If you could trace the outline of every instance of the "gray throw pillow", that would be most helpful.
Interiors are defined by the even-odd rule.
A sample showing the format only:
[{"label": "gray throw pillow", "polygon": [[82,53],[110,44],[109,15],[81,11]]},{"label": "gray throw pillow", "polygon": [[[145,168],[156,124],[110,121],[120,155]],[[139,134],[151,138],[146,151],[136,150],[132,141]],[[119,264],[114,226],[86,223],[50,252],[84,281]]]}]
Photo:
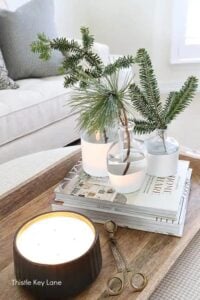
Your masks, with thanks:
[{"label": "gray throw pillow", "polygon": [[8,77],[8,72],[6,68],[4,60],[2,54],[1,49],[0,51],[0,90],[9,89],[15,89],[19,87],[12,79]]},{"label": "gray throw pillow", "polygon": [[8,71],[9,76],[13,79],[17,79],[33,77],[43,77],[56,75],[59,73],[58,68],[62,61],[62,56],[58,51],[54,52],[51,59],[46,62],[40,60],[37,55],[31,52],[31,48],[30,46],[33,41],[37,39],[37,34],[43,32],[50,38],[53,38],[57,36],[54,19],[54,0],[33,0],[18,8],[15,12],[0,9],[0,47],[2,51]]}]

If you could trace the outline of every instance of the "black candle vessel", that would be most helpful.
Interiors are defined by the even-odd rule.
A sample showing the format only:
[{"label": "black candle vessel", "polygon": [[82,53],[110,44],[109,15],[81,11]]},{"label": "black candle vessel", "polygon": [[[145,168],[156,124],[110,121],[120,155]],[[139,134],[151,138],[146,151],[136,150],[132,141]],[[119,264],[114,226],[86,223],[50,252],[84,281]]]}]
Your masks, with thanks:
[{"label": "black candle vessel", "polygon": [[100,247],[99,236],[92,221],[83,215],[69,211],[57,211],[42,214],[35,217],[28,221],[19,228],[15,235],[13,246],[14,264],[17,285],[23,286],[39,298],[44,299],[57,299],[65,297],[69,297],[78,293],[83,290],[96,279],[101,269],[102,263],[102,259]]}]

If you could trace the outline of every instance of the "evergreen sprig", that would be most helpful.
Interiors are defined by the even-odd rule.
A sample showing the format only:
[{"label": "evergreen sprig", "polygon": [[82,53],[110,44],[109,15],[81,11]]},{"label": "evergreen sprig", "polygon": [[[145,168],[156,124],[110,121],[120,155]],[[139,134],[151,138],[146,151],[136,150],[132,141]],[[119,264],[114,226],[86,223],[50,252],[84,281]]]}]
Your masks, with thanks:
[{"label": "evergreen sprig", "polygon": [[[88,28],[81,27],[82,43],[64,38],[58,38],[51,40],[43,34],[38,34],[38,40],[32,43],[32,51],[39,54],[39,57],[44,60],[50,59],[53,50],[59,50],[63,55],[63,62],[60,69],[65,76],[64,87],[69,87],[79,83],[79,90],[77,90],[71,102],[72,106],[81,112],[80,125],[91,133],[106,127],[112,126],[112,122],[120,117],[119,108],[122,103],[123,96],[125,105],[127,105],[127,87],[129,91],[129,100],[131,99],[132,105],[141,115],[142,119],[134,119],[135,125],[135,131],[140,134],[149,133],[157,128],[162,129],[166,129],[168,124],[190,104],[197,88],[197,78],[192,76],[187,79],[180,91],[171,92],[163,105],[160,98],[160,94],[156,78],[150,57],[145,49],[139,49],[135,58],[131,55],[120,57],[113,62],[106,65],[103,63],[99,55],[93,51],[94,37],[90,33]],[[119,70],[132,66],[135,62],[139,67],[139,71],[140,87],[131,81],[125,83],[124,90],[118,88],[116,80],[116,76]],[[128,109],[132,111],[130,104]],[[129,112],[125,109],[125,115]]]},{"label": "evergreen sprig", "polygon": [[136,133],[142,134],[149,133],[155,130],[156,128],[161,129],[166,129],[169,123],[177,117],[191,102],[197,89],[198,85],[198,80],[196,77],[192,76],[187,79],[180,91],[172,92],[169,95],[164,104],[162,102],[160,98],[160,93],[158,87],[158,85],[150,57],[145,49],[139,49],[136,56],[135,61],[139,66],[139,71],[140,87],[134,83],[130,85],[130,91],[131,99],[132,103],[135,108],[141,115],[142,119],[134,119],[135,125],[134,129]]},{"label": "evergreen sprig", "polygon": [[197,78],[193,76],[192,76],[188,78],[179,92],[175,92],[171,94],[167,102],[167,105],[164,107],[163,112],[164,117],[166,123],[169,123],[179,114],[189,105],[193,98],[196,90],[198,86],[197,82],[198,82]]},{"label": "evergreen sprig", "polygon": [[89,29],[85,27],[81,27],[80,31],[81,31],[83,43],[83,48],[86,50],[91,49],[92,45],[93,47],[94,41],[94,36],[90,34]]},{"label": "evergreen sprig", "polygon": [[70,104],[73,110],[79,113],[79,127],[85,129],[87,133],[91,134],[98,131],[98,132],[103,133],[106,129],[111,128],[119,123],[119,118],[121,117],[123,121],[123,110],[127,115],[131,115],[133,118],[133,108],[131,104],[129,91],[130,81],[132,81],[132,77],[127,77],[124,81],[122,85],[120,85],[119,80],[119,73],[117,72],[109,76],[104,77],[101,81],[94,79],[90,80],[89,84],[87,88],[83,87],[75,87],[70,102]]},{"label": "evergreen sprig", "polygon": [[62,66],[59,68],[64,75],[65,73],[65,87],[74,86],[77,82],[82,87],[86,87],[89,83],[89,81],[95,79],[99,79],[99,80],[103,77],[114,74],[116,72],[121,69],[130,67],[133,63],[134,60],[132,56],[126,56],[118,58],[115,62],[105,65],[98,54],[94,52],[93,48],[94,42],[94,37],[90,34],[89,29],[85,27],[81,27],[80,31],[81,31],[82,40],[81,44],[74,40],[68,40],[65,38],[58,38],[51,40],[43,34],[38,34],[38,39],[32,43],[31,47],[33,52],[38,53],[40,58],[44,60],[51,59],[52,51],[57,50],[61,52],[64,58],[63,61]]},{"label": "evergreen sprig", "polygon": [[38,53],[39,54],[39,58],[46,61],[50,59],[52,53],[52,49],[51,45],[50,40],[44,33],[39,33],[38,36],[38,40],[33,42],[31,45],[31,48],[34,53]]},{"label": "evergreen sprig", "polygon": [[116,70],[128,68],[132,65],[133,65],[134,61],[134,60],[133,56],[128,55],[128,56],[119,57],[119,58],[114,61],[114,62],[109,64],[106,66],[105,67],[103,73],[104,77],[106,75],[111,75],[116,72]]},{"label": "evergreen sprig", "polygon": [[66,59],[69,55],[69,54],[71,55],[75,54],[80,55],[81,49],[81,47],[77,41],[72,40],[68,40],[65,38],[55,38],[57,39],[50,40],[50,46],[52,50],[59,50],[63,55]]},{"label": "evergreen sprig", "polygon": [[151,133],[153,131],[157,128],[157,124],[152,121],[148,121],[142,120],[133,119],[134,125],[134,130],[136,133],[143,134]]}]

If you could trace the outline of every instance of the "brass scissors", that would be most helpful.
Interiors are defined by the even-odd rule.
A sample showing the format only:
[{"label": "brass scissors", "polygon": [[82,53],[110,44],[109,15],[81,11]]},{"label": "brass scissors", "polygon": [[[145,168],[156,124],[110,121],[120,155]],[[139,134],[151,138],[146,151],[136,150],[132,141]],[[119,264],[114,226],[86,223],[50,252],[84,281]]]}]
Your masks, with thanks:
[{"label": "brass scissors", "polygon": [[147,278],[143,273],[137,272],[139,273],[134,273],[127,265],[126,259],[125,258],[121,252],[118,245],[115,235],[117,231],[117,226],[115,222],[110,220],[110,221],[105,222],[104,226],[109,235],[109,238],[111,250],[116,263],[117,269],[117,273],[107,281],[107,291],[110,296],[113,296],[121,294],[126,286],[128,285],[132,290],[132,292],[139,292],[143,290],[146,286],[148,282]]}]

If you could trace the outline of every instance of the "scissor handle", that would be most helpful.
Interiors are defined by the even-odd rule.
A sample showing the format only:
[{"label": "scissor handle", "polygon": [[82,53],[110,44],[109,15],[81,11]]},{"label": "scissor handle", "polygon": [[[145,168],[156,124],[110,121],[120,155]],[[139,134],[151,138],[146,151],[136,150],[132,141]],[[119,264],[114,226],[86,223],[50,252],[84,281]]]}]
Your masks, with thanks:
[{"label": "scissor handle", "polygon": [[124,288],[124,276],[123,272],[120,272],[118,273],[109,279],[107,283],[107,291],[110,296],[114,296],[119,295],[121,294]]},{"label": "scissor handle", "polygon": [[106,221],[104,224],[105,230],[109,233],[113,233],[114,234],[117,230],[117,225],[114,221],[110,220]]},{"label": "scissor handle", "polygon": [[[142,273],[138,272],[139,273],[134,273],[133,275],[132,271],[128,271],[129,277],[129,282],[132,287],[134,290],[134,292],[139,292],[143,290],[146,286],[148,282],[148,280],[146,276]],[[142,278],[142,280],[141,284],[138,285],[134,283],[134,279],[137,275],[138,276]]]}]

